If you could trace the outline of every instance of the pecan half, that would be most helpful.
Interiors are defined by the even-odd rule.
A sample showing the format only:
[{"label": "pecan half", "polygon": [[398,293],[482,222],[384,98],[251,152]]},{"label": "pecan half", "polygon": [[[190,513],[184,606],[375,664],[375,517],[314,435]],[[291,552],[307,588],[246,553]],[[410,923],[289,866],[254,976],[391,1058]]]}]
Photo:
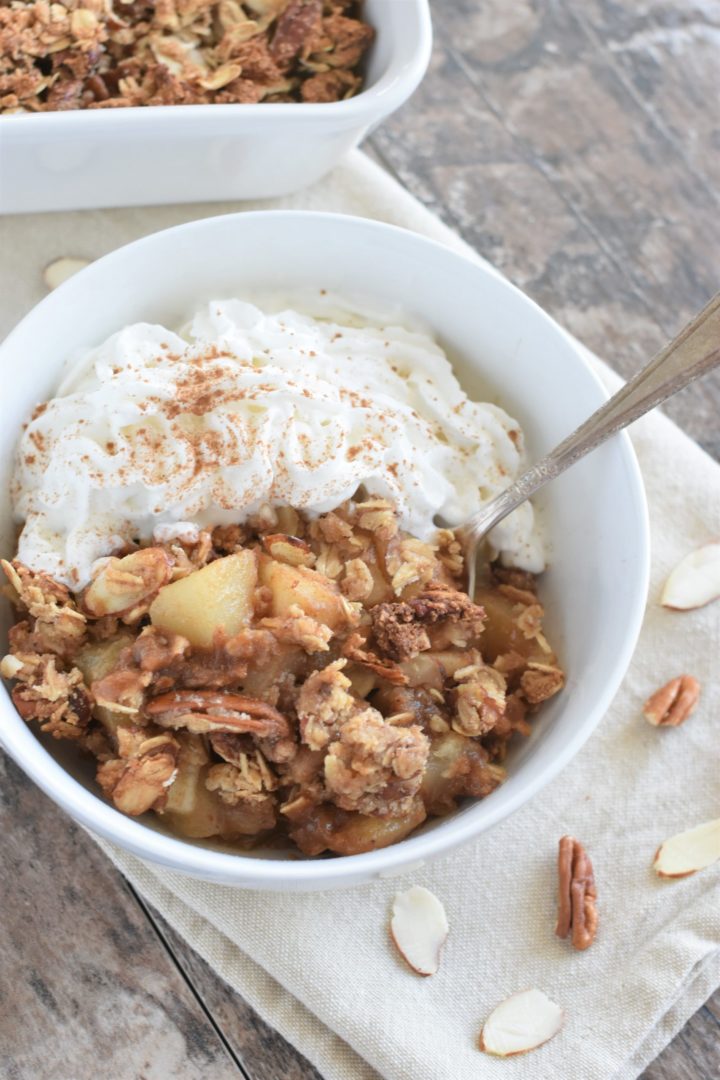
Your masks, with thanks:
[{"label": "pecan half", "polygon": [[582,844],[571,836],[564,836],[559,840],[558,859],[558,918],[555,932],[558,937],[565,938],[570,934],[573,947],[579,950],[586,950],[595,939],[598,922],[596,904],[597,894],[592,864]]},{"label": "pecan half", "polygon": [[682,675],[671,680],[649,697],[643,707],[643,714],[646,720],[654,726],[680,726],[695,711],[700,695],[700,683],[691,675]]},{"label": "pecan half", "polygon": [[145,711],[159,726],[174,729],[183,728],[195,734],[203,734],[212,732],[247,733],[260,738],[279,738],[291,734],[287,719],[275,708],[262,700],[239,694],[187,690],[168,693],[155,698],[146,705]]}]

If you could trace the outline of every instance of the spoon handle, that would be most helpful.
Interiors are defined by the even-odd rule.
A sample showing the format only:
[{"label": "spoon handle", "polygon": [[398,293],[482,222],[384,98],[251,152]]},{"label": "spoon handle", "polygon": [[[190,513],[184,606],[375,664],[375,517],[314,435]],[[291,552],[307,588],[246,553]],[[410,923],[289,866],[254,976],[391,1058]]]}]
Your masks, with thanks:
[{"label": "spoon handle", "polygon": [[546,483],[559,475],[611,436],[698,378],[720,365],[720,293],[717,293],[697,316],[639,372],[578,428],[545,457],[531,467],[510,486],[487,504],[458,530],[469,547],[474,547],[485,534]]}]

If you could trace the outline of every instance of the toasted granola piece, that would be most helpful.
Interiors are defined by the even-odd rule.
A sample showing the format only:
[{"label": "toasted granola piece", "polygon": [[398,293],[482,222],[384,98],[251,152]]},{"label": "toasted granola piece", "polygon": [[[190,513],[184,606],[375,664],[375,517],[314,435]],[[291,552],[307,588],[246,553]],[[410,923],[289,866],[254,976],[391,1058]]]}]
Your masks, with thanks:
[{"label": "toasted granola piece", "polygon": [[521,590],[535,594],[537,593],[537,579],[535,575],[527,571],[509,567],[505,567],[498,563],[494,563],[491,568],[492,579],[499,585],[508,585]]},{"label": "toasted granola piece", "polygon": [[26,610],[33,619],[31,630],[32,639],[28,647],[39,653],[52,653],[69,660],[85,640],[87,625],[86,618],[77,608],[67,588],[42,572],[35,572],[16,560],[12,562],[0,559],[0,563],[14,591],[13,602],[22,610]]},{"label": "toasted granola piece", "polygon": [[323,773],[324,751],[320,750],[312,750],[306,746],[300,746],[291,760],[277,766],[278,773],[281,777],[284,786],[298,786],[307,791],[313,784],[322,787]]},{"label": "toasted granola piece", "polygon": [[409,586],[426,587],[438,573],[440,567],[436,555],[436,549],[431,545],[413,537],[407,537],[391,543],[388,547],[385,558],[386,569],[391,576],[391,583],[394,594],[399,597]]},{"label": "toasted granola piece", "polygon": [[342,653],[347,659],[368,669],[385,680],[395,685],[405,685],[408,681],[408,677],[394,661],[379,656],[365,647],[367,643],[363,640],[360,634],[355,633],[342,645]]},{"label": "toasted granola piece", "polygon": [[268,617],[261,620],[260,627],[270,631],[278,642],[299,645],[308,653],[328,652],[330,642],[333,636],[333,631],[329,626],[306,614],[299,605],[291,605],[285,617]]},{"label": "toasted granola piece", "polygon": [[528,663],[527,657],[512,649],[497,656],[494,662],[493,667],[504,676],[508,684],[517,682],[522,674],[527,669]]},{"label": "toasted granola piece", "polygon": [[530,661],[520,680],[520,686],[523,694],[529,704],[534,705],[549,699],[563,688],[565,681],[564,673],[554,665],[548,665]]},{"label": "toasted granola piece", "polygon": [[225,642],[223,649],[224,657],[261,669],[267,666],[278,651],[278,639],[268,627],[244,627]]},{"label": "toasted granola piece", "polygon": [[468,621],[482,625],[485,615],[483,608],[475,603],[463,592],[451,586],[439,582],[429,584],[421,594],[407,602],[416,618],[426,624],[433,624],[444,620],[459,621]]},{"label": "toasted granola piece", "polygon": [[324,668],[313,673],[306,679],[299,692],[296,704],[302,741],[313,750],[322,750],[337,736],[339,727],[357,711],[359,702],[349,692],[351,681],[342,673],[347,661],[343,659],[333,662]]},{"label": "toasted granola piece", "polygon": [[132,667],[120,667],[107,675],[91,683],[91,689],[96,705],[113,713],[139,718],[146,699],[146,692],[152,681],[152,674]]},{"label": "toasted granola piece", "polygon": [[375,605],[371,612],[373,631],[380,650],[392,658],[401,661],[409,659],[430,647],[432,643],[425,627],[445,622],[463,624],[475,635],[481,632],[485,614],[483,608],[473,603],[467,595],[449,586],[438,583],[429,583],[421,594],[408,601]]},{"label": "toasted granola piece", "polygon": [[101,726],[91,725],[85,732],[85,733],[78,741],[80,746],[94,756],[98,762],[107,762],[115,758],[116,752],[107,733]]},{"label": "toasted granola piece", "polygon": [[97,771],[97,779],[106,796],[111,798],[117,809],[131,816],[137,816],[151,809],[161,810],[167,799],[167,790],[175,778],[179,744],[169,733],[150,734],[144,729],[120,729],[118,731],[118,757],[100,764]]},{"label": "toasted granola piece", "polygon": [[262,540],[263,546],[269,555],[276,560],[294,566],[302,566],[311,567],[315,565],[316,555],[305,541],[293,535],[276,533],[263,536]]},{"label": "toasted granola piece", "polygon": [[205,734],[213,732],[246,733],[261,738],[279,738],[291,734],[287,719],[275,708],[266,702],[240,694],[179,690],[156,697],[145,706],[145,712],[155,723],[165,728],[184,729],[194,734]]},{"label": "toasted granola piece", "polygon": [[236,832],[246,835],[256,835],[274,828],[277,820],[277,800],[271,793],[253,789],[253,781],[248,774],[229,764],[214,765],[209,769],[205,781],[206,790],[215,794],[225,806],[243,810],[242,828],[237,828],[236,818]]},{"label": "toasted granola piece", "polygon": [[[373,28],[357,19],[348,18],[341,14],[333,13],[322,20],[322,40],[317,51],[312,52],[311,59],[317,59],[337,69],[341,68],[350,69],[357,65],[374,38]],[[329,49],[325,39],[329,42]]]},{"label": "toasted granola piece", "polygon": [[515,610],[515,622],[525,638],[529,640],[535,639],[543,651],[550,655],[551,651],[542,631],[542,624],[544,613],[543,607],[538,603],[527,604],[524,600],[519,602]]},{"label": "toasted granola piece", "polygon": [[498,593],[506,597],[514,604],[518,604],[526,606],[531,606],[538,603],[537,596],[533,591],[510,584],[500,584],[497,588]]},{"label": "toasted granola piece", "polygon": [[506,703],[505,693],[506,684],[502,675],[496,670],[483,664],[478,653],[478,662],[456,671],[453,677],[458,685],[452,696],[455,708],[455,715],[452,720],[452,727],[458,734],[474,737],[484,735],[493,729],[504,712]]},{"label": "toasted granola piece", "polygon": [[210,561],[214,554],[213,545],[213,533],[206,529],[199,532],[197,539],[193,542],[186,542],[178,538],[168,543],[163,543],[155,545],[166,550],[172,562],[171,580],[176,580],[181,577],[187,576],[194,571],[203,567]]},{"label": "toasted granola piece", "polygon": [[330,512],[321,515],[310,524],[310,534],[314,537],[320,537],[330,544],[336,545],[349,540],[353,535],[352,526],[337,512]]},{"label": "toasted granola piece", "polygon": [[141,632],[132,646],[132,659],[142,671],[154,673],[170,667],[184,659],[190,648],[190,642],[181,635],[170,633],[165,633],[153,626],[147,626]]},{"label": "toasted granola piece", "polygon": [[[235,761],[211,766],[206,777],[206,787],[211,791],[218,791],[219,797],[231,806],[241,802],[268,802],[272,807],[275,801],[268,796],[278,788],[278,782],[261,753],[255,751],[250,753],[242,753],[237,756]],[[271,823],[274,824],[274,814]]]},{"label": "toasted granola piece", "polygon": [[141,549],[121,558],[112,557],[104,561],[95,573],[92,581],[83,594],[82,602],[85,609],[92,617],[116,616],[128,624],[134,623],[146,614],[162,586],[169,582],[172,575],[173,563],[167,552],[158,546]]},{"label": "toasted granola piece", "polygon": [[301,82],[301,93],[303,101],[309,103],[328,103],[346,99],[351,96],[359,89],[362,79],[348,70],[336,69],[317,74]]},{"label": "toasted granola piece", "polygon": [[447,705],[443,693],[435,691],[432,687],[416,686],[384,685],[373,694],[372,703],[390,723],[415,723],[427,732],[442,732],[450,730],[450,710]]},{"label": "toasted granola piece", "polygon": [[222,733],[213,733],[206,737],[212,749],[225,762],[239,767],[244,757],[253,752],[254,748],[252,739],[249,735]]},{"label": "toasted granola piece", "polygon": [[352,601],[363,601],[368,599],[374,588],[375,580],[365,561],[359,558],[349,559],[345,565],[345,573],[340,585],[342,591],[347,598]]},{"label": "toasted granola piece", "polygon": [[57,738],[81,739],[92,717],[92,698],[79,669],[74,667],[67,671],[58,670],[56,657],[52,654],[14,653],[3,658],[0,664],[0,673],[3,677],[19,680],[10,694],[19,714],[25,721],[38,720],[41,730]]},{"label": "toasted granola piece", "polygon": [[[248,92],[257,95],[256,101],[262,96],[266,88],[276,85],[282,81],[282,72],[270,53],[268,38],[267,34],[256,34],[248,40],[238,43],[232,40],[232,32],[228,32],[218,46],[216,52],[220,58],[224,53],[240,66],[242,71],[242,82],[248,84]],[[233,90],[239,80],[228,85],[226,89]]]},{"label": "toasted granola piece", "polygon": [[272,58],[279,68],[287,68],[297,56],[304,52],[307,45],[318,34],[321,25],[322,7],[322,0],[291,0],[277,21],[269,50]]},{"label": "toasted granola piece", "polygon": [[398,535],[399,527],[397,513],[392,503],[382,498],[369,498],[355,504],[352,510],[352,516],[353,522],[359,529],[366,530],[387,544]]},{"label": "toasted granola piece", "polygon": [[385,722],[381,714],[371,707],[367,707],[341,725],[338,739],[331,744],[324,765],[325,782],[333,800],[341,809],[354,810],[364,814],[398,815],[409,807],[420,786],[429,751],[429,741],[418,726],[395,727]]},{"label": "toasted granola piece", "polygon": [[457,539],[453,530],[447,529],[439,529],[436,537],[438,548],[437,557],[452,578],[462,578],[464,571],[464,555],[462,544]]},{"label": "toasted granola piece", "polygon": [[422,624],[415,620],[412,611],[404,604],[381,603],[375,606],[371,613],[374,636],[380,651],[395,661],[403,661],[409,659],[430,648],[431,642],[426,629]]},{"label": "toasted granola piece", "polygon": [[505,709],[488,735],[482,737],[482,743],[488,752],[492,761],[500,763],[504,761],[507,755],[508,747],[511,740],[516,733],[526,737],[531,733],[531,727],[526,718],[528,707],[527,701],[520,691],[515,691],[506,697]]},{"label": "toasted granola piece", "polygon": [[216,526],[211,532],[212,545],[215,551],[220,555],[233,554],[243,549],[248,539],[248,530],[243,526],[235,524],[226,526]]}]

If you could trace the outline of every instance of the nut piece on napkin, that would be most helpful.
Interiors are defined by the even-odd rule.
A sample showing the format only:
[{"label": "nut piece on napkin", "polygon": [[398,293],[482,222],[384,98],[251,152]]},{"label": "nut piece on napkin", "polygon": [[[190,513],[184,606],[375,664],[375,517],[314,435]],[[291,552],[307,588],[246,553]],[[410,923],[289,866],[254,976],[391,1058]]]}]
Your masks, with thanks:
[{"label": "nut piece on napkin", "polygon": [[437,973],[442,947],[448,935],[449,928],[445,910],[441,902],[432,892],[421,886],[413,886],[404,892],[396,894],[393,906],[393,915],[391,923],[391,935],[400,953],[412,969],[419,974],[427,976]]},{"label": "nut piece on napkin", "polygon": [[689,554],[677,565],[668,578],[662,592],[661,603],[664,607],[676,610],[691,610],[703,606],[720,597],[720,543],[715,542],[699,548]]},{"label": "nut piece on napkin", "polygon": [[89,264],[89,260],[81,258],[71,257],[60,257],[44,268],[43,275],[44,281],[48,289],[52,291],[76,273],[83,269]]},{"label": "nut piece on napkin", "polygon": [[648,698],[643,707],[643,714],[646,720],[654,726],[677,727],[684,723],[696,708],[700,694],[700,683],[691,675],[682,675],[671,680]]},{"label": "nut piece on napkin", "polygon": [[680,878],[688,876],[709,866],[720,858],[720,818],[704,823],[670,838],[663,843],[656,852],[653,865],[658,876],[666,878]]},{"label": "nut piece on napkin", "polygon": [[598,916],[596,906],[597,894],[591,861],[581,843],[570,836],[564,836],[559,840],[558,859],[558,918],[555,933],[565,939],[572,931],[572,946],[579,950],[586,950],[595,939],[598,922]]},{"label": "nut piece on napkin", "polygon": [[563,1010],[541,991],[536,988],[512,995],[495,1008],[484,1024],[480,1037],[479,1046],[483,1052],[502,1057],[509,1057],[525,1053],[542,1045],[558,1033],[562,1026],[564,1018]]}]

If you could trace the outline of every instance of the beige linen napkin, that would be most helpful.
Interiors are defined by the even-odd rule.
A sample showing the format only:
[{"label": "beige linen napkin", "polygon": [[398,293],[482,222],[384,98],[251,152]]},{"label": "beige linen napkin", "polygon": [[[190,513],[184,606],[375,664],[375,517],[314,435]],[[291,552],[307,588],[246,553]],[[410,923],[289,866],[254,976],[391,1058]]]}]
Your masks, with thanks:
[{"label": "beige linen napkin", "polygon": [[[468,846],[406,878],[328,894],[259,894],[208,884],[151,866],[103,842],[102,847],[134,885],[190,943],[257,1011],[305,1054],[328,1080],[452,1080],[514,1076],[514,1080],[635,1078],[720,982],[719,868],[677,882],[661,882],[650,869],[654,851],[665,837],[720,814],[717,739],[720,687],[715,671],[720,634],[720,603],[688,614],[668,613],[657,604],[661,583],[681,555],[717,534],[720,515],[720,468],[659,413],[639,422],[632,431],[649,498],[654,550],[649,606],[637,653],[620,692],[596,733],[566,770],[525,808]],[[246,205],[90,212],[13,219],[3,226],[18,257],[3,303],[5,320],[13,321],[41,294],[40,268],[62,253],[95,257],[132,238],[190,218],[250,207]],[[368,159],[356,151],[334,174],[307,192],[273,205],[329,209],[382,219],[420,231],[476,258],[475,254]],[[567,1010],[566,1027],[554,1041],[530,1055],[507,1062],[487,1057],[475,1048],[482,1020],[506,994],[538,985]],[[414,882],[431,888],[446,904],[451,930],[439,974],[427,980],[415,976],[399,961],[387,942],[388,907],[395,890]],[[581,837],[592,854],[599,888],[601,924],[597,941],[587,953],[576,953],[554,937],[556,844],[565,831]],[[641,703],[659,683],[683,671],[694,674],[704,687],[700,708],[684,728],[652,729],[640,716]],[[613,389],[620,380],[595,359],[600,376]]]}]

